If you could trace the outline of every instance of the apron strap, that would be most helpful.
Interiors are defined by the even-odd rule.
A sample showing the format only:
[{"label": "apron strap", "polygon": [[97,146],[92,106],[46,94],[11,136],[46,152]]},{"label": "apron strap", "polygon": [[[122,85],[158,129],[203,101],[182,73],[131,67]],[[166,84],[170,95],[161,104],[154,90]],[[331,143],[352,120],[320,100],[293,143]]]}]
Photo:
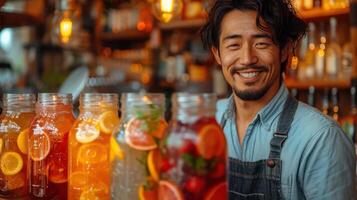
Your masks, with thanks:
[{"label": "apron strap", "polygon": [[270,142],[270,150],[269,159],[280,159],[280,156],[283,145],[288,136],[288,132],[291,126],[292,121],[293,121],[296,110],[298,106],[298,102],[295,98],[290,95],[288,95],[288,97],[284,105],[284,107],[279,119],[277,129],[275,133],[274,132],[273,137]]}]

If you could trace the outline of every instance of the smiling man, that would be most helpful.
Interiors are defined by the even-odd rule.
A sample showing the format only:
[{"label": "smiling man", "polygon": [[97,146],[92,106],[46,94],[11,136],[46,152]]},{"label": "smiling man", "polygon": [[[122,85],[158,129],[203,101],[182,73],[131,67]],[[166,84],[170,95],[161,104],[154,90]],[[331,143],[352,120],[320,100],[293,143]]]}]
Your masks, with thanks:
[{"label": "smiling man", "polygon": [[201,31],[203,43],[211,50],[233,92],[229,98],[219,101],[217,105],[217,118],[224,130],[227,140],[229,152],[229,191],[230,199],[334,199],[354,199],[355,156],[352,142],[346,136],[337,123],[317,110],[291,97],[283,81],[283,74],[294,45],[305,33],[306,24],[297,17],[288,0],[217,0],[209,13],[209,19]]}]

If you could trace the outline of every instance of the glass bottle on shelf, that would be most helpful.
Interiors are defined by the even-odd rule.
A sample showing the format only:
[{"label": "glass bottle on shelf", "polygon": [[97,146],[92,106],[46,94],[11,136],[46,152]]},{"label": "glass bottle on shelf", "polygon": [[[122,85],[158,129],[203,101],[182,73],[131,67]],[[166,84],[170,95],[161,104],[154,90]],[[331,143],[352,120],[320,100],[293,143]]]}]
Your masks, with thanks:
[{"label": "glass bottle on shelf", "polygon": [[354,86],[352,86],[350,90],[351,100],[351,104],[350,113],[349,113],[340,120],[340,123],[342,128],[347,135],[351,140],[355,140],[356,134],[357,116],[356,97],[356,87]]},{"label": "glass bottle on shelf", "polygon": [[36,99],[34,94],[3,94],[3,106],[4,110],[0,116],[0,170],[0,199],[25,199],[27,195],[27,182],[26,178],[27,170],[27,141],[30,124],[35,115],[35,105]]},{"label": "glass bottle on shelf", "polygon": [[315,69],[314,70],[315,62],[316,51],[315,36],[315,32],[316,28],[314,23],[311,22],[307,25],[309,26],[308,41],[308,47],[306,52],[304,56],[303,55],[302,63],[301,61],[298,70],[298,79],[303,80],[310,79],[314,77]]},{"label": "glass bottle on shelf", "polygon": [[343,45],[341,61],[341,71],[342,69],[344,79],[350,79],[350,78],[352,71],[352,63],[353,55],[352,50],[353,52],[353,47],[351,41],[349,41]]},{"label": "glass bottle on shelf", "polygon": [[302,6],[303,0],[293,0],[292,3],[295,9],[297,10],[301,10]]},{"label": "glass bottle on shelf", "polygon": [[336,88],[332,88],[331,93],[332,109],[331,115],[334,120],[338,121],[339,119],[339,111],[338,94],[338,89]]},{"label": "glass bottle on shelf", "polygon": [[315,106],[315,88],[314,86],[310,86],[308,90],[308,99],[307,101],[308,105],[313,106]]},{"label": "glass bottle on shelf", "polygon": [[227,182],[226,175],[227,157],[226,143],[224,134],[219,125],[215,119],[215,108],[216,96],[212,94],[175,93],[172,98],[173,109],[173,118],[170,124],[167,135],[162,150],[163,154],[162,158],[161,179],[159,183],[159,196],[163,199],[188,199],[192,200],[211,199],[227,199]]},{"label": "glass bottle on shelf", "polygon": [[322,0],[322,8],[328,10],[332,8],[335,0]]},{"label": "glass bottle on shelf", "polygon": [[36,115],[31,124],[28,137],[28,183],[29,195],[31,199],[67,199],[67,191],[68,147],[68,135],[74,121],[74,118],[72,110],[72,95],[68,94],[46,93],[40,93],[38,96],[38,100],[36,106]]},{"label": "glass bottle on shelf", "polygon": [[305,10],[309,10],[313,8],[314,4],[314,0],[303,0],[303,9]]},{"label": "glass bottle on shelf", "polygon": [[329,90],[327,89],[325,89],[323,94],[322,101],[322,113],[326,115],[330,114],[329,113],[329,103],[330,105],[329,98]]},{"label": "glass bottle on shelf", "polygon": [[117,157],[113,160],[112,165],[111,198],[117,200],[146,199],[148,195],[155,199],[157,198],[158,184],[160,177],[161,163],[160,165],[161,153],[159,148],[162,144],[162,140],[166,131],[167,125],[164,117],[165,107],[165,98],[164,94],[154,93],[124,93],[121,98],[121,105],[122,116],[119,128],[119,132],[114,134],[116,144],[121,147],[122,157]]},{"label": "glass bottle on shelf", "polygon": [[320,33],[319,46],[315,55],[315,75],[318,79],[322,79],[324,77],[325,69],[326,63],[325,65],[325,60],[326,54],[325,56],[326,42],[326,37],[324,28],[324,24],[325,23],[321,22],[320,27]]},{"label": "glass bottle on shelf", "polygon": [[[119,125],[118,110],[118,94],[109,94],[85,93],[80,96],[80,113],[69,134],[69,155],[68,172],[69,176],[68,183],[68,200],[87,199],[93,199],[110,200],[110,160],[114,158],[115,154],[110,155],[110,146],[116,144],[112,142],[112,135],[117,129]],[[119,149],[112,146],[112,149]]]},{"label": "glass bottle on shelf", "polygon": [[327,75],[329,79],[334,79],[338,78],[338,74],[342,71],[340,70],[341,52],[341,48],[337,42],[337,19],[333,17],[331,18],[330,19],[330,39],[328,45],[327,43],[326,56],[326,75]]}]

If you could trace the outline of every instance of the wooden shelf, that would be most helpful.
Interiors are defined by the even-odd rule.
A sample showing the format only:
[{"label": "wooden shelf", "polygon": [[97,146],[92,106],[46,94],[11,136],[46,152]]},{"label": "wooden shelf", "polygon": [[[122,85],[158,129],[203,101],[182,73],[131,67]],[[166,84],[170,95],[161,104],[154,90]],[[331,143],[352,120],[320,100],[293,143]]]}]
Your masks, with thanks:
[{"label": "wooden shelf", "polygon": [[17,13],[2,11],[0,11],[0,28],[11,27],[16,27],[20,26],[33,25],[40,24],[42,20],[39,18],[38,18],[26,13]]},{"label": "wooden shelf", "polygon": [[143,32],[135,30],[126,30],[128,31],[123,31],[115,33],[116,32],[104,32],[100,33],[100,37],[102,41],[112,41],[119,40],[117,41],[124,40],[136,40],[147,39],[150,37],[150,33],[146,32]]},{"label": "wooden shelf", "polygon": [[301,81],[289,78],[287,78],[286,80],[285,78],[285,83],[288,88],[305,89],[307,89],[312,86],[316,88],[317,89],[329,88],[333,88],[335,87],[341,89],[346,89],[350,87],[350,80],[309,80]]},{"label": "wooden shelf", "polygon": [[184,20],[179,20],[168,23],[167,24],[161,23],[159,26],[161,30],[165,30],[182,29],[186,29],[199,28],[204,24],[206,19],[202,18],[198,18],[200,19]]},{"label": "wooden shelf", "polygon": [[333,9],[326,10],[321,8],[315,8],[310,10],[306,10],[298,11],[299,16],[303,18],[303,19],[307,21],[311,21],[320,20],[332,17],[344,16],[348,16],[350,10],[347,6],[347,8],[343,8]]}]

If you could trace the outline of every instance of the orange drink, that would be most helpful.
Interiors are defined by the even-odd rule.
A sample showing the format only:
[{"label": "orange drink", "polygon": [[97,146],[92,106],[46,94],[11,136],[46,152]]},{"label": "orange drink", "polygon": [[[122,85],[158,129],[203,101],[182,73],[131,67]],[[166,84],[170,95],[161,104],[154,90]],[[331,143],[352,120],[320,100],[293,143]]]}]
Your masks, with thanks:
[{"label": "orange drink", "polygon": [[70,200],[90,200],[95,199],[106,200],[110,200],[110,146],[113,139],[111,139],[113,132],[119,127],[118,108],[118,94],[88,94],[90,93],[80,95],[80,113],[69,134],[69,175],[68,198]]},{"label": "orange drink", "polygon": [[28,139],[28,182],[29,194],[32,199],[67,199],[67,181],[68,147],[68,135],[74,121],[74,118],[72,110],[72,95],[68,94],[40,93],[38,96],[38,100],[36,106],[36,116],[30,127]]},{"label": "orange drink", "polygon": [[218,199],[223,200],[227,199],[227,191],[226,168],[227,164],[226,149],[226,143],[224,135],[219,125],[215,119],[215,107],[216,97],[212,94],[200,94],[178,93],[173,95],[172,99],[173,107],[173,119],[170,124],[165,142],[161,149],[162,154],[160,160],[157,164],[161,177],[158,188],[159,192],[159,199],[186,200],[214,200]]},{"label": "orange drink", "polygon": [[165,98],[163,94],[144,94],[124,93],[121,98],[122,108],[122,116],[119,131],[115,136],[116,141],[114,141],[121,153],[116,156],[112,164],[112,199],[120,200],[137,199],[153,199],[157,198],[157,184],[160,178],[160,174],[156,166],[157,159],[160,154],[159,147],[166,130],[167,124],[164,118],[165,102]]},{"label": "orange drink", "polygon": [[15,199],[22,198],[27,196],[26,174],[27,168],[27,142],[29,126],[35,115],[35,95],[31,94],[4,94],[3,98],[4,106],[4,110],[0,118],[0,192],[0,199]]}]

